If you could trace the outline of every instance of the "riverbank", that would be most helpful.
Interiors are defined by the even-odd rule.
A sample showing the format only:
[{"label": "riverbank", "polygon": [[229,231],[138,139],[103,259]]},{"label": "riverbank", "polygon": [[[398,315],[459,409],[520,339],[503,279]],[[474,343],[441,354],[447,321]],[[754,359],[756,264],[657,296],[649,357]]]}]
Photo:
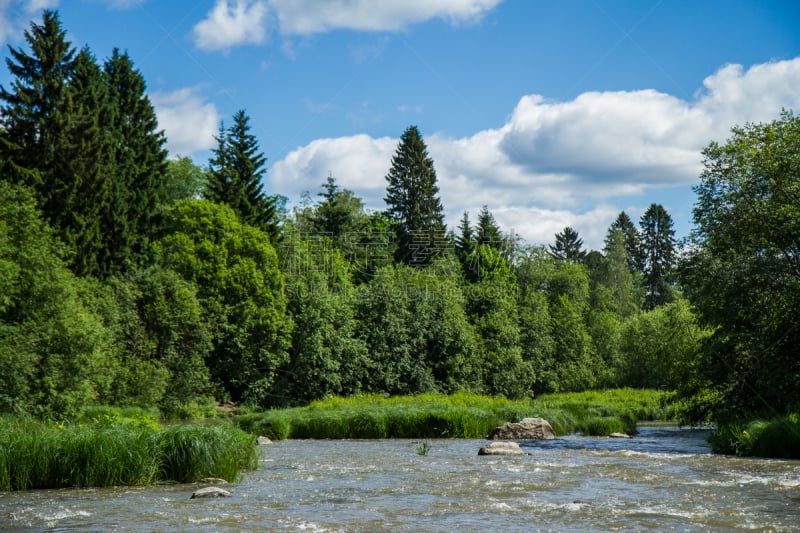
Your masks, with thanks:
[{"label": "riverbank", "polygon": [[204,426],[180,425],[161,427],[151,420],[92,423],[59,424],[24,418],[0,417],[0,491],[8,491],[53,488],[127,486],[193,482],[209,477],[233,481],[239,479],[242,471],[255,468],[258,463],[258,451],[252,436],[229,423]]},{"label": "riverbank", "polygon": [[365,395],[346,398],[333,398],[312,402],[309,406],[250,413],[237,417],[236,424],[245,431],[277,440],[292,439],[470,438],[484,438],[496,427],[508,421],[517,421],[527,417],[542,417],[549,421],[557,435],[580,433],[587,435],[606,436],[615,432],[635,434],[637,420],[668,420],[674,417],[674,408],[669,402],[670,394],[661,391],[626,389],[545,395],[531,400],[513,400],[460,393],[448,396],[430,394],[414,396],[388,397],[376,395]]}]

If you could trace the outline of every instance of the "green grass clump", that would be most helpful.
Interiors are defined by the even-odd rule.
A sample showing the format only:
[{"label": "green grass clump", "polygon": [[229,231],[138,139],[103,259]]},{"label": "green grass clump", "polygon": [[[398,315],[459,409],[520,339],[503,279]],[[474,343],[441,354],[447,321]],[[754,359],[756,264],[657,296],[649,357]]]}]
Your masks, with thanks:
[{"label": "green grass clump", "polygon": [[756,419],[746,423],[732,422],[718,426],[712,434],[709,441],[714,452],[719,453],[763,457],[800,459],[800,422],[797,414],[784,417],[776,417],[768,419]]},{"label": "green grass clump", "polygon": [[238,478],[242,469],[251,469],[257,466],[257,450],[253,437],[229,424],[208,427],[180,426],[153,428],[149,424],[111,423],[102,416],[100,424],[53,424],[26,418],[0,418],[0,491],[72,487],[140,485],[171,481],[184,482],[198,481],[204,477],[217,477],[232,481]]},{"label": "green grass clump", "polygon": [[667,394],[662,392],[621,389],[611,391],[547,395],[534,400],[516,400],[463,393],[448,395],[427,394],[415,396],[386,397],[377,395],[366,395],[315,401],[306,407],[274,410],[258,413],[250,413],[237,419],[237,425],[246,431],[276,440],[289,438],[352,439],[399,438],[483,438],[496,427],[508,421],[518,421],[527,417],[542,417],[550,422],[556,434],[562,435],[577,432],[589,435],[607,435],[614,432],[636,433],[636,420],[664,419],[669,410],[665,405]]}]

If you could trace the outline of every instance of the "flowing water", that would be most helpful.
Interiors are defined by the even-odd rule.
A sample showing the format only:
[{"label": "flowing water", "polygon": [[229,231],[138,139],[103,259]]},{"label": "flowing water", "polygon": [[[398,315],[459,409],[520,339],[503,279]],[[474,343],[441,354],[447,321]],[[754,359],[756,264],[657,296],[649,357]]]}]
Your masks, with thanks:
[{"label": "flowing water", "polygon": [[417,454],[418,442],[407,440],[356,441],[283,441],[262,447],[261,466],[237,483],[223,486],[234,495],[229,498],[189,500],[190,494],[203,484],[136,488],[85,489],[0,493],[0,531],[421,531],[800,531],[800,462],[711,456],[704,431],[644,426],[633,440],[620,440],[572,436],[551,441],[523,443],[526,456],[476,456],[482,440],[430,440],[428,455]]}]

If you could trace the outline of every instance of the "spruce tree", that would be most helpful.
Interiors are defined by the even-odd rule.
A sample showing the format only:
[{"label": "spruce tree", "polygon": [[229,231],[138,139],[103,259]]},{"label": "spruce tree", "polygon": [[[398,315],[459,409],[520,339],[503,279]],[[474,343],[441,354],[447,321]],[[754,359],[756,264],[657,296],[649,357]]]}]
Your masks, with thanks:
[{"label": "spruce tree", "polygon": [[475,232],[471,225],[468,212],[464,211],[461,221],[458,227],[459,232],[455,239],[455,249],[457,256],[462,263],[462,265],[466,263],[471,255],[474,253],[476,245]]},{"label": "spruce tree", "polygon": [[443,251],[446,241],[443,209],[438,195],[439,191],[432,159],[428,155],[427,148],[417,127],[411,125],[403,133],[392,161],[391,167],[386,177],[388,183],[385,201],[388,207],[387,214],[394,224],[397,242],[396,261],[405,262],[413,266],[426,266]]},{"label": "spruce tree", "polygon": [[568,226],[555,235],[555,244],[549,246],[551,255],[558,259],[568,261],[572,263],[580,263],[586,258],[586,251],[582,249],[583,241],[575,230]]},{"label": "spruce tree", "polygon": [[250,131],[249,118],[243,109],[233,115],[233,125],[226,130],[222,123],[217,137],[217,145],[209,162],[209,174],[204,195],[208,200],[230,206],[243,222],[266,231],[274,242],[278,237],[275,199],[264,192],[262,181],[264,175],[266,159],[260,150],[257,139]]},{"label": "spruce tree", "polygon": [[645,292],[645,307],[651,310],[669,301],[672,272],[676,263],[676,245],[672,219],[662,205],[652,203],[640,219],[640,226],[642,230],[643,273]]},{"label": "spruce tree", "polygon": [[146,83],[128,55],[114,48],[112,55],[104,64],[104,72],[110,100],[110,120],[108,126],[113,145],[110,151],[112,183],[109,190],[110,201],[105,204],[102,219],[104,242],[108,255],[106,266],[107,271],[123,270],[132,264],[141,263],[148,252],[149,241],[157,231],[156,222],[166,194],[167,152],[164,146],[166,139],[162,130],[158,130],[158,123],[154,108],[146,94]]},{"label": "spruce tree", "polygon": [[630,218],[624,211],[621,211],[618,216],[610,226],[607,232],[606,243],[607,246],[616,230],[622,232],[627,259],[628,269],[633,273],[639,273],[642,269],[642,264],[643,260],[642,256],[641,239],[639,232]]},{"label": "spruce tree", "polygon": [[476,231],[476,239],[478,244],[490,246],[501,253],[505,257],[509,256],[510,248],[510,239],[503,235],[493,216],[485,204],[480,211]]},{"label": "spruce tree", "polygon": [[64,157],[64,134],[68,117],[65,112],[68,95],[68,82],[72,73],[75,50],[67,40],[57,12],[45,9],[42,24],[31,23],[30,29],[25,31],[24,36],[30,48],[30,54],[20,48],[9,47],[9,55],[6,59],[7,68],[14,78],[9,91],[0,85],[0,99],[4,104],[2,108],[2,127],[0,131],[0,158],[4,162],[2,179],[25,184],[34,188],[40,208],[49,222],[53,223],[53,216],[63,209],[61,205],[65,184],[55,183],[63,178],[56,173],[56,166]]}]

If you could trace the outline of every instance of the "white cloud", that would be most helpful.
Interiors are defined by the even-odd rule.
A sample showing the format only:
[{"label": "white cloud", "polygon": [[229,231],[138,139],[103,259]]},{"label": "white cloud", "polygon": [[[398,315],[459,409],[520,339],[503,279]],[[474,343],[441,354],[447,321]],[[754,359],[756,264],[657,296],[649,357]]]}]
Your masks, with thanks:
[{"label": "white cloud", "polygon": [[215,145],[214,135],[218,132],[220,117],[214,104],[206,102],[197,94],[195,88],[185,88],[166,93],[158,92],[151,94],[150,98],[156,111],[160,127],[164,129],[167,139],[167,148],[172,156],[189,156],[198,151],[212,149]]},{"label": "white cloud", "polygon": [[0,0],[0,45],[10,41],[18,40],[23,35],[23,31],[29,26],[31,20],[38,11],[45,9],[57,7],[59,0]]},{"label": "white cloud", "polygon": [[252,44],[261,44],[266,40],[267,32],[267,6],[263,1],[241,0],[217,0],[213,9],[208,13],[207,17],[193,27],[195,45],[199,48],[212,51],[219,50],[227,50],[237,45]]},{"label": "white cloud", "polygon": [[375,139],[364,134],[330,139],[318,139],[305,146],[295,149],[270,169],[267,178],[267,188],[296,199],[305,191],[316,194],[329,174],[333,175],[341,187],[351,189],[364,199],[367,207],[381,208],[386,185],[384,177],[389,169],[391,158],[396,148],[397,140],[386,137]]},{"label": "white cloud", "polygon": [[269,0],[269,4],[274,11],[280,24],[280,31],[284,34],[296,34],[305,35],[340,29],[371,31],[389,31],[400,30],[410,25],[436,18],[443,19],[453,24],[470,22],[478,20],[497,5],[502,0],[382,0],[378,2],[371,0],[330,0],[323,2],[316,0]]},{"label": "white cloud", "polygon": [[[764,122],[776,118],[782,108],[800,109],[800,62],[800,58],[757,65],[746,70],[737,65],[727,65],[703,81],[703,88],[689,101],[652,90],[582,94],[569,102],[548,102],[536,94],[522,97],[504,126],[456,139],[435,133],[426,135],[426,141],[437,172],[441,196],[450,227],[455,227],[464,209],[475,215],[485,203],[505,230],[513,230],[531,243],[550,242],[555,233],[569,224],[578,230],[588,247],[599,249],[607,228],[622,207],[612,205],[621,201],[630,215],[646,206],[630,205],[632,199],[645,203],[644,194],[653,190],[686,187],[697,182],[702,165],[700,151],[712,140],[724,142],[733,126],[747,122]],[[315,193],[330,171],[342,185],[353,190],[370,207],[382,209],[386,175],[398,140],[360,136],[318,140],[295,150],[273,167],[277,190],[287,190],[294,199],[305,189]],[[687,213],[688,206],[674,206]]]}]

